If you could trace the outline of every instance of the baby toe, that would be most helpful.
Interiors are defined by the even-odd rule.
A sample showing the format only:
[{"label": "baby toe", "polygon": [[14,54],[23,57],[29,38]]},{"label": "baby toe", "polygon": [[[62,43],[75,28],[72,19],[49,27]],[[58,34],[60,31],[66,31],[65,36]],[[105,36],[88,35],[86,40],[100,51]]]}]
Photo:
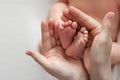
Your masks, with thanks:
[{"label": "baby toe", "polygon": [[72,28],[76,29],[78,26],[77,22],[74,21],[72,24]]}]

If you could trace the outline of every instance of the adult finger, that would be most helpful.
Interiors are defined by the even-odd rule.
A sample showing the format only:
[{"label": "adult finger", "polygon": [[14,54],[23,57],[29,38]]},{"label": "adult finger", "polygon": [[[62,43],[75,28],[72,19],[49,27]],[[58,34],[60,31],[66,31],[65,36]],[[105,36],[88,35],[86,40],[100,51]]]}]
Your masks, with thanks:
[{"label": "adult finger", "polygon": [[39,53],[33,50],[29,50],[25,53],[30,56],[38,63],[45,68],[48,67],[47,62],[48,62],[46,57],[45,57]]},{"label": "adult finger", "polygon": [[[91,31],[91,30],[95,30],[96,32],[99,32],[97,30],[99,30],[99,28],[101,28],[101,24],[97,21],[91,17],[80,10],[76,8],[71,6],[69,7],[69,12],[70,12],[70,14],[72,14],[76,19],[79,24],[81,24],[82,26],[85,26],[86,28]],[[96,29],[96,30],[95,29]]]},{"label": "adult finger", "polygon": [[51,44],[50,35],[49,29],[47,21],[42,21],[41,25],[42,39],[41,43],[42,41],[41,45],[42,47],[41,46],[42,53],[44,53],[51,49],[52,48]]},{"label": "adult finger", "polygon": [[103,20],[103,28],[102,26],[103,30],[104,30],[108,32],[111,32],[109,31],[110,29],[112,24],[113,18],[114,20],[115,13],[113,12],[108,12],[105,16]]},{"label": "adult finger", "polygon": [[55,24],[54,20],[51,19],[51,21],[50,19],[48,23],[50,35],[51,45],[53,47],[55,47],[57,43],[55,37],[54,30]]},{"label": "adult finger", "polygon": [[[110,29],[112,25],[113,19],[114,19],[114,15],[116,14],[112,12],[109,12],[105,16],[103,20],[103,23],[102,23],[102,30],[101,33],[100,33],[101,35],[100,35],[99,39],[101,39],[101,40],[97,40],[103,44],[100,45],[105,44],[105,45],[103,45],[103,51],[105,51],[104,48],[107,48],[107,52],[105,52],[105,53],[108,53],[108,54],[111,53],[111,47],[112,47],[112,40],[110,35]],[[101,46],[102,47],[102,46]],[[102,49],[102,48],[101,49]],[[104,53],[104,52],[103,52]]]},{"label": "adult finger", "polygon": [[[103,20],[102,29],[102,31],[96,36],[95,37],[92,45],[91,52],[92,50],[91,54],[92,52],[94,58],[95,55],[97,57],[92,59],[95,59],[101,62],[104,62],[104,59],[110,59],[106,57],[110,57],[111,50],[112,44],[112,40],[110,34],[110,28],[115,14],[112,12],[108,12],[105,16]],[[99,59],[99,58],[103,57],[103,60]]]},{"label": "adult finger", "polygon": [[62,20],[67,21],[70,19],[73,21],[74,21],[78,20],[69,12],[70,11],[66,9],[66,10],[63,11],[63,13]]}]

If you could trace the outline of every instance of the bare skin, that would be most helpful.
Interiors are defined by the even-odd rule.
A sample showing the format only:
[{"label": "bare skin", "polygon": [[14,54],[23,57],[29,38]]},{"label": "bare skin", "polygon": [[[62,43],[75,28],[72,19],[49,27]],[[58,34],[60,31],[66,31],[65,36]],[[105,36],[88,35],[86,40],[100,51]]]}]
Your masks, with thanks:
[{"label": "bare skin", "polygon": [[81,60],[77,60],[69,57],[67,56],[65,56],[65,52],[63,48],[61,46],[57,45],[57,43],[55,39],[56,39],[54,35],[54,21],[49,21],[48,23],[45,21],[43,21],[41,27],[42,27],[41,32],[42,30],[42,39],[41,50],[42,54],[40,54],[40,53],[33,50],[28,50],[26,53],[35,59],[35,61],[36,61],[48,72],[52,75],[56,77],[61,80],[89,80],[88,74],[87,73],[85,69],[82,61]]},{"label": "bare skin", "polygon": [[73,6],[80,10],[81,10],[87,14],[88,15],[92,17],[98,21],[100,23],[102,23],[102,20],[104,16],[107,12],[111,12],[110,11],[115,13],[116,14],[115,19],[112,25],[111,29],[111,33],[114,32],[114,34],[111,34],[112,40],[115,41],[116,41],[117,36],[118,32],[119,24],[119,11],[118,9],[119,5],[118,5],[120,2],[119,0],[96,0],[92,1],[88,0],[57,0],[53,5],[48,16],[48,19],[52,19],[51,18],[55,20],[56,23],[61,24],[65,21],[61,20],[61,16],[62,16],[64,10],[67,9],[68,9],[69,6]]},{"label": "bare skin", "polygon": [[81,28],[81,29],[77,34],[75,37],[77,27],[78,27],[77,23],[74,21],[73,23],[70,19],[69,21],[64,22],[60,28],[59,29],[59,33],[60,41],[62,46],[65,50],[65,53],[66,55],[71,57],[72,55],[72,58],[82,58],[82,54],[88,40],[88,32],[85,27]]},{"label": "bare skin", "polygon": [[78,26],[76,22],[72,22],[71,20],[64,22],[60,28],[59,29],[59,33],[60,41],[62,45],[63,48],[65,49],[69,47],[73,40],[76,33],[77,28]]},{"label": "bare skin", "polygon": [[83,52],[87,43],[88,39],[88,32],[85,27],[82,27],[75,37],[74,36],[74,40],[71,45],[67,48],[65,52],[67,55],[68,56],[73,57],[71,58],[82,59],[83,55]]},{"label": "bare skin", "polygon": [[[96,35],[93,41],[92,46],[86,49],[84,55],[84,62],[88,72],[89,73],[92,80],[112,80],[112,76],[111,65],[111,52],[112,44],[112,40],[110,36],[110,28],[113,20],[114,14],[115,13],[111,13],[111,12],[107,14],[106,15],[103,20],[102,28],[101,32]],[[96,51],[95,49],[96,47]],[[96,42],[98,43],[95,43]],[[95,50],[92,50],[93,49]],[[101,77],[102,76],[104,77]]]},{"label": "bare skin", "polygon": [[68,56],[73,57],[71,58],[76,58],[77,59],[82,58],[82,54],[86,45],[86,44],[88,40],[88,32],[85,27],[81,28],[81,29],[77,34],[75,37],[77,27],[78,27],[77,23],[74,21],[73,23],[70,19],[69,21],[64,22],[62,25],[59,29],[59,33],[60,41],[62,46],[65,50],[65,54]]},{"label": "bare skin", "polygon": [[[70,7],[69,10],[70,11],[68,15],[72,17],[70,18],[70,17],[68,18],[72,19],[76,20],[79,23],[83,25],[89,30],[90,30],[91,35],[94,37],[95,37],[91,46],[92,47],[90,47],[85,50],[84,57],[84,63],[88,72],[90,75],[91,79],[96,80],[100,79],[101,80],[112,80],[111,67],[110,59],[111,43],[112,45],[111,40],[111,38],[109,34],[110,34],[110,29],[113,19],[114,14],[113,12],[109,12],[108,15],[107,13],[103,20],[103,24],[101,24],[95,20],[91,17],[80,11],[73,7]],[[92,49],[93,49],[96,48],[95,52],[97,52],[95,55],[94,52]],[[94,63],[91,63],[91,59],[92,61],[96,60],[95,61]],[[99,66],[97,65],[95,66],[96,63],[100,65]],[[82,21],[85,20],[86,20],[86,22]],[[98,74],[95,73],[98,71]],[[94,70],[96,71],[94,74]],[[106,72],[108,73],[104,73],[104,71]],[[102,79],[102,77],[100,76],[104,76],[103,77]],[[72,14],[72,15],[70,14],[71,12]],[[97,75],[102,75],[99,76]],[[100,78],[98,77],[101,77],[101,78]],[[102,47],[103,46],[105,47]],[[103,52],[104,51],[106,52]],[[107,79],[108,78],[110,79]]]},{"label": "bare skin", "polygon": [[[71,6],[70,8],[69,6],[69,11],[67,10],[64,11],[64,15],[63,20],[65,16],[66,17],[72,20],[74,20],[78,22],[80,24],[81,24],[87,28],[87,30],[89,30],[92,35],[93,36],[94,36],[100,32],[101,31],[100,26],[101,28],[101,24],[90,16],[87,15],[83,12],[76,8]],[[120,60],[119,56],[120,57],[119,51],[120,52],[119,48],[120,46],[119,44],[112,42],[112,46],[111,57],[111,61],[112,63],[111,64],[113,65],[119,62]],[[92,19],[89,21],[87,20]]]},{"label": "bare skin", "polygon": [[[41,50],[42,54],[39,53],[33,50],[29,50],[26,52],[28,56],[29,55],[37,62],[47,71],[52,75],[56,77],[61,80],[112,80],[111,66],[110,63],[110,55],[111,47],[110,47],[112,43],[111,44],[111,39],[109,35],[109,29],[111,21],[111,17],[114,15],[112,13],[108,13],[103,20],[103,25],[104,27],[101,32],[94,37],[93,43],[91,49],[84,51],[91,54],[90,55],[87,59],[91,60],[90,61],[90,63],[86,63],[89,64],[91,63],[90,68],[91,66],[91,72],[89,72],[90,74],[90,79],[89,79],[83,64],[81,60],[77,60],[66,56],[64,54],[64,49],[60,46],[55,43],[57,43],[55,39],[53,25],[54,21],[49,21],[48,23],[45,21],[43,21],[41,27],[42,25],[42,39]],[[107,48],[108,50],[104,49]],[[95,43],[98,42],[98,44]],[[106,74],[104,73],[105,71],[106,73]],[[90,20],[89,17],[88,19]],[[90,23],[89,20],[88,22]],[[95,55],[97,54],[98,56]],[[102,62],[101,60],[102,57]],[[102,53],[101,51],[102,49]],[[103,45],[104,44],[106,45]],[[97,67],[98,66],[100,67]]]},{"label": "bare skin", "polygon": [[[73,6],[80,10],[84,11],[87,14],[92,17],[96,20],[97,20],[100,25],[102,22],[102,20],[105,14],[110,11],[114,12],[116,14],[115,17],[115,18],[110,31],[112,31],[110,32],[115,34],[111,34],[112,39],[113,41],[112,46],[113,44],[112,49],[112,53],[111,53],[112,55],[111,60],[113,65],[119,62],[120,60],[120,49],[119,51],[120,45],[117,43],[116,42],[117,36],[119,28],[119,11],[118,9],[120,1],[118,0],[96,0],[92,1],[88,0],[57,0],[53,6],[52,7],[49,14],[48,19],[48,20],[52,18],[53,19],[55,20],[55,24],[60,24],[60,25],[65,22],[64,21],[63,19],[62,21],[61,16],[63,15],[63,11],[69,8],[69,6]],[[59,26],[55,27],[56,30],[55,31],[55,35],[57,39],[58,41],[59,39],[59,34],[57,29],[56,28]],[[78,24],[82,26],[85,26],[80,23]],[[68,19],[70,16],[69,17],[64,20],[69,20]],[[61,45],[65,45],[67,44],[63,44]],[[74,18],[71,19],[74,20]],[[84,22],[86,21],[84,20],[83,20]],[[66,36],[67,38],[67,35]]]},{"label": "bare skin", "polygon": [[[110,11],[115,13],[116,14],[111,28],[111,34],[112,40],[115,42],[117,38],[118,31],[119,25],[119,12],[118,7],[116,1],[117,0],[91,0],[93,1],[89,0],[66,0],[68,1],[68,5],[71,6],[73,6],[82,11],[88,15],[92,17],[97,20],[101,25],[102,23],[102,19],[103,19],[105,14],[108,12],[110,12]],[[114,31],[114,34],[112,34],[113,33]]]}]

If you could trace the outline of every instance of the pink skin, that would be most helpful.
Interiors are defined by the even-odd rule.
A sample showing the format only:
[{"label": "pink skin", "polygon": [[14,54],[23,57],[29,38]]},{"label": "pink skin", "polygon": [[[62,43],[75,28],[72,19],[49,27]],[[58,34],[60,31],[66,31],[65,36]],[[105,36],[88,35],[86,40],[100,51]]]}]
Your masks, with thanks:
[{"label": "pink skin", "polygon": [[68,48],[72,42],[74,38],[76,31],[77,27],[77,23],[76,22],[72,22],[71,20],[67,21],[66,22],[62,24],[63,25],[59,27],[59,35],[61,44],[64,49]]},{"label": "pink skin", "polygon": [[72,43],[66,50],[66,55],[72,57],[73,58],[77,58],[75,59],[79,58],[77,59],[81,58],[82,59],[83,54],[82,54],[86,45],[86,44],[88,40],[88,32],[85,27],[82,27],[80,31],[79,31],[75,37],[73,42]]},{"label": "pink skin", "polygon": [[83,62],[81,60],[77,60],[69,57],[65,55],[65,52],[63,48],[59,45],[57,43],[55,35],[54,22],[53,20],[49,21],[43,21],[41,25],[42,39],[40,47],[41,53],[37,52],[33,50],[29,50],[25,53],[30,56],[44,68],[49,73],[55,77],[56,77],[60,80],[88,80],[89,78],[85,68],[84,67]]}]

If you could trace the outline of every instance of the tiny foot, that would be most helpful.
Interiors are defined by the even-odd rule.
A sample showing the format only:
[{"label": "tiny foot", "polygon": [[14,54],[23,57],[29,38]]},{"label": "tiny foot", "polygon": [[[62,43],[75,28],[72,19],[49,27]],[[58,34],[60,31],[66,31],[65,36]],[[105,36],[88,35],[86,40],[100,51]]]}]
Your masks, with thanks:
[{"label": "tiny foot", "polygon": [[83,56],[82,52],[83,53],[85,47],[88,40],[88,30],[87,32],[86,28],[82,27],[81,29],[74,38],[74,40],[72,44],[66,49],[66,55],[71,57],[74,58],[81,58],[82,60],[82,54]]},{"label": "tiny foot", "polygon": [[78,27],[77,22],[73,22],[70,20],[68,21],[67,21],[63,24],[62,25],[59,29],[59,35],[61,44],[64,49],[66,49],[72,42],[76,33],[77,25]]}]

